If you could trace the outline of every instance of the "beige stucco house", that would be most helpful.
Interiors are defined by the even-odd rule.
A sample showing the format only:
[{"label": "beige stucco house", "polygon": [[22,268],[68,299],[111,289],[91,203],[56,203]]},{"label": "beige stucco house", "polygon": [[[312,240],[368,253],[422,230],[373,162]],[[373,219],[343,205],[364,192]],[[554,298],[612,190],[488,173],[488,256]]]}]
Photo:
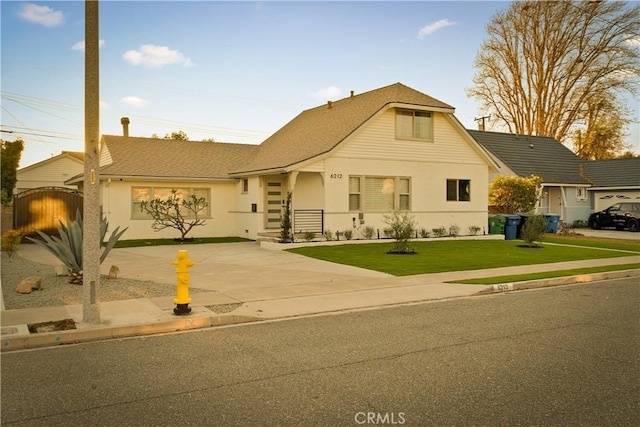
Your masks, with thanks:
[{"label": "beige stucco house", "polygon": [[[181,193],[203,195],[209,202],[206,226],[194,228],[190,236],[237,236],[255,239],[267,232],[279,232],[281,216],[287,193],[292,193],[293,228],[295,232],[313,232],[355,230],[356,237],[365,225],[381,230],[385,227],[383,216],[395,209],[407,210],[413,215],[419,227],[430,228],[458,226],[464,235],[472,225],[486,230],[487,218],[488,176],[497,171],[497,164],[454,116],[454,107],[408,87],[398,83],[372,91],[358,94],[304,111],[259,145],[180,141],[105,135],[101,140],[100,171],[102,209],[110,224],[129,227],[126,238],[177,237],[174,229],[152,232],[150,219],[140,212],[140,202],[154,197],[165,197],[171,189],[179,189]],[[81,177],[67,183],[81,183]]]}]

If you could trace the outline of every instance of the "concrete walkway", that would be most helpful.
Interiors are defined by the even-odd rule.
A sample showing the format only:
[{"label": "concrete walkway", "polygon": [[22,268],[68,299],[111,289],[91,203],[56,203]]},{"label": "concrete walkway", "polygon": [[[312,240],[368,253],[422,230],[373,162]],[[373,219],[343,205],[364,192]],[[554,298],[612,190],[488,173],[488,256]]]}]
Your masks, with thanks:
[{"label": "concrete walkway", "polygon": [[[589,281],[612,277],[626,277],[640,274],[638,270],[532,282],[504,288],[444,283],[454,280],[586,267],[640,262],[638,254],[626,257],[480,270],[397,277],[378,272],[326,262],[279,250],[283,245],[254,242],[241,243],[190,245],[184,247],[195,264],[190,270],[191,287],[207,290],[202,293],[192,293],[191,314],[187,316],[173,315],[173,296],[100,303],[101,323],[82,323],[82,305],[76,305],[1,311],[3,351],[199,328],[390,305],[468,296],[500,289],[509,290],[518,288]],[[171,284],[175,284],[175,266],[170,265],[181,247],[171,246],[114,249],[102,266],[102,273],[107,274],[111,264],[119,267],[121,277]],[[62,331],[30,334],[26,325],[73,318],[77,329]],[[33,261],[54,266],[60,261],[36,245],[24,245],[18,255]],[[225,313],[217,307],[237,303],[237,308]]]}]

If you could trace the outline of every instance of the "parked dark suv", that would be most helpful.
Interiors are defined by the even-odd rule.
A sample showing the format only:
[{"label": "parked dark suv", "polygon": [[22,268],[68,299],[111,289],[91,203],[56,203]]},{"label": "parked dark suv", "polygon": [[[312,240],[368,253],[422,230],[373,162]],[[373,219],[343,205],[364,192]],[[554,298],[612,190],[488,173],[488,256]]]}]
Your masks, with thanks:
[{"label": "parked dark suv", "polygon": [[624,202],[620,203],[616,203],[603,211],[594,213],[589,216],[588,225],[593,229],[599,229],[603,227],[614,227],[619,230],[626,229],[635,232],[639,231],[640,227],[640,202]]}]

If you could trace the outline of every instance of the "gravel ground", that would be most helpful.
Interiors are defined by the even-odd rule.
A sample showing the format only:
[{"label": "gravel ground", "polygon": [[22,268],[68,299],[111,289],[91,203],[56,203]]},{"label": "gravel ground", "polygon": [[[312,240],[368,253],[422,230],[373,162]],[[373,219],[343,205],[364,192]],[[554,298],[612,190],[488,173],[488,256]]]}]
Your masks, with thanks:
[{"label": "gravel ground", "polygon": [[[64,276],[57,277],[53,266],[36,263],[20,257],[19,252],[10,258],[3,251],[1,261],[1,282],[4,301],[6,310],[52,306],[82,304],[82,286],[69,284],[69,278]],[[166,284],[122,278],[110,279],[103,275],[100,281],[99,292],[99,298],[102,302],[175,295],[175,286]],[[31,276],[42,277],[41,290],[34,291],[29,294],[19,294],[15,290],[20,281]],[[196,293],[204,291],[196,288],[190,288],[190,292]]]}]

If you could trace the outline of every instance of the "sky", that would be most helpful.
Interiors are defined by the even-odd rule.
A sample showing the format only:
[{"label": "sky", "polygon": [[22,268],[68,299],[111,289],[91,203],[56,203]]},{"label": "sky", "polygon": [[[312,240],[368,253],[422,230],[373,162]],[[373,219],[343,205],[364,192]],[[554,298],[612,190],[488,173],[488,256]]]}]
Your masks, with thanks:
[{"label": "sky", "polygon": [[[212,138],[217,142],[259,144],[302,111],[338,99],[400,82],[455,107],[456,117],[468,128],[477,129],[475,118],[483,116],[479,102],[466,96],[466,88],[473,86],[474,60],[485,37],[485,27],[494,14],[510,5],[504,1],[354,1],[292,2],[274,1],[100,1],[100,133],[122,135],[121,116],[130,118],[129,136],[149,137],[183,130],[192,141]],[[20,164],[21,168],[67,151],[84,151],[84,1],[1,1],[1,138],[8,141],[22,136],[26,144]],[[629,127],[627,141],[636,153],[640,152],[639,99],[628,96],[628,105],[637,121]]]}]

